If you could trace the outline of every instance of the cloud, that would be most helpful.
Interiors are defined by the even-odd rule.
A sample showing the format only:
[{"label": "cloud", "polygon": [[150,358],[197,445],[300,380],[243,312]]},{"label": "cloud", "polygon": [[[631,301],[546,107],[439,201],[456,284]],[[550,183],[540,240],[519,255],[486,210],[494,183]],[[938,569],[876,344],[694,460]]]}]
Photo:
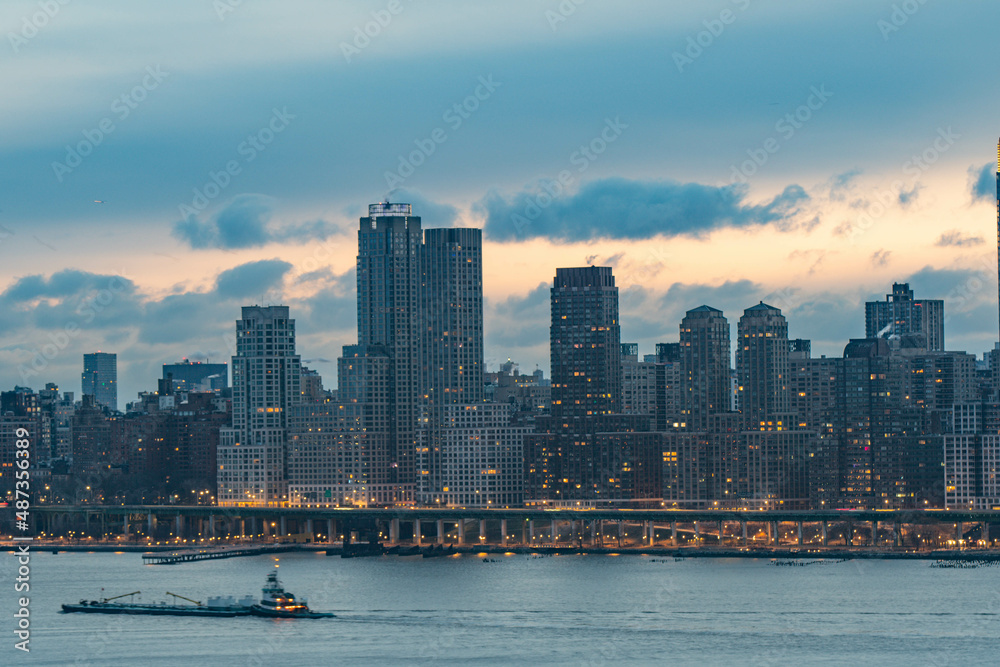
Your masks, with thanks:
[{"label": "cloud", "polygon": [[293,267],[290,263],[276,259],[271,259],[247,263],[225,271],[219,274],[216,281],[216,291],[222,298],[234,298],[258,296],[273,289],[281,284],[284,276]]},{"label": "cloud", "polygon": [[458,216],[457,208],[449,204],[444,204],[433,201],[425,196],[417,190],[404,188],[399,188],[390,192],[387,196],[390,201],[397,201],[411,204],[413,214],[421,217],[421,223],[424,228],[433,227],[449,227],[454,224]]},{"label": "cloud", "polygon": [[134,283],[126,277],[112,274],[96,274],[71,268],[54,273],[47,278],[42,275],[30,275],[18,279],[0,294],[0,307],[6,315],[0,322],[0,331],[6,332],[35,327],[43,329],[61,330],[70,325],[82,329],[127,325],[136,316],[138,309],[138,297]]},{"label": "cloud", "polygon": [[671,236],[686,235],[699,236],[725,226],[739,227],[774,224],[784,232],[796,227],[792,220],[798,211],[798,205],[810,198],[800,186],[792,184],[766,204],[754,205],[746,203],[747,187],[741,184],[717,186],[669,181],[650,182],[613,178],[587,183],[574,195],[551,197],[542,183],[508,197],[493,190],[473,208],[487,217],[484,229],[487,237],[501,241],[538,237],[574,242],[603,238],[645,239],[661,235]]},{"label": "cloud", "polygon": [[970,167],[968,171],[969,175],[970,189],[973,201],[977,201],[981,200],[986,201],[994,200],[997,194],[996,185],[996,174],[994,164],[989,162],[980,167]]},{"label": "cloud", "polygon": [[935,243],[936,246],[943,247],[953,246],[960,247],[966,247],[978,245],[985,243],[985,240],[980,236],[965,235],[959,230],[955,229],[943,233]]},{"label": "cloud", "polygon": [[859,168],[855,168],[834,176],[827,182],[829,189],[829,198],[834,201],[844,201],[855,180],[863,171]]},{"label": "cloud", "polygon": [[883,267],[887,265],[892,252],[884,249],[880,249],[871,254],[871,261],[873,266],[879,267]]},{"label": "cloud", "polygon": [[313,240],[323,240],[342,231],[336,226],[321,220],[275,227],[270,225],[275,201],[270,197],[257,194],[242,194],[233,198],[223,209],[207,220],[200,220],[194,214],[173,224],[172,234],[194,249],[220,248],[225,249],[238,249],[264,246],[269,243],[303,243]]},{"label": "cloud", "polygon": [[910,190],[906,190],[904,186],[898,194],[898,200],[901,206],[905,208],[917,200],[920,190],[923,190],[923,185],[919,183],[915,183]]}]

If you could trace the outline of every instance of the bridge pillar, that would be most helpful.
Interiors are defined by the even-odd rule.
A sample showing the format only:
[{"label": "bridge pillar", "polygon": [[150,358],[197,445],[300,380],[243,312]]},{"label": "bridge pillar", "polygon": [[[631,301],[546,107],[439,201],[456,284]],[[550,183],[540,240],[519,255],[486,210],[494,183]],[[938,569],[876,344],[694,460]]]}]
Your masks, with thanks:
[{"label": "bridge pillar", "polygon": [[156,515],[151,513],[147,515],[147,534],[152,537],[155,533],[156,525]]},{"label": "bridge pillar", "polygon": [[822,545],[827,548],[828,545],[828,522],[824,520],[821,523]]},{"label": "bridge pillar", "polygon": [[653,521],[646,521],[645,524],[645,530],[647,537],[647,545],[651,547],[654,545],[655,539],[655,527]]},{"label": "bridge pillar", "polygon": [[591,546],[596,546],[598,543],[598,525],[599,525],[597,520],[592,520],[590,523],[590,542]]},{"label": "bridge pillar", "polygon": [[902,547],[902,533],[900,524],[898,522],[894,522],[892,526],[892,538],[894,547]]},{"label": "bridge pillar", "polygon": [[771,539],[770,541],[772,545],[776,546],[780,545],[779,525],[777,521],[771,521],[770,524]]},{"label": "bridge pillar", "polygon": [[419,518],[413,520],[413,543],[417,546],[421,546],[421,522]]},{"label": "bridge pillar", "polygon": [[456,522],[456,529],[458,544],[464,544],[465,540],[465,519],[457,519]]},{"label": "bridge pillar", "polygon": [[700,543],[700,528],[697,520],[693,522],[694,532],[695,544],[697,547]]},{"label": "bridge pillar", "polygon": [[214,539],[216,536],[216,524],[214,515],[209,515],[209,533],[210,537]]},{"label": "bridge pillar", "polygon": [[487,533],[486,528],[486,524],[485,520],[479,520],[479,543],[484,544],[486,540]]},{"label": "bridge pillar", "polygon": [[743,546],[747,546],[748,540],[748,536],[747,523],[746,519],[741,519],[742,542]]},{"label": "bridge pillar", "polygon": [[678,537],[677,524],[676,520],[671,521],[671,544],[676,547],[678,544]]},{"label": "bridge pillar", "polygon": [[991,541],[990,538],[990,526],[989,522],[981,522],[981,532],[982,538],[985,542],[988,549]]},{"label": "bridge pillar", "polygon": [[333,543],[337,537],[335,527],[334,519],[327,519],[328,542]]},{"label": "bridge pillar", "polygon": [[[129,515],[126,513],[123,518],[123,535],[127,540],[130,534],[129,527]],[[103,540],[103,533],[102,538]]]},{"label": "bridge pillar", "polygon": [[558,531],[557,524],[554,518],[550,523],[550,539],[552,543],[556,543],[558,539]]},{"label": "bridge pillar", "polygon": [[178,514],[175,518],[175,537],[179,537],[183,540],[184,524],[184,519],[182,515]]},{"label": "bridge pillar", "polygon": [[797,524],[797,530],[798,546],[803,546],[803,521],[799,520]]},{"label": "bridge pillar", "polygon": [[389,542],[393,544],[397,543],[399,539],[399,518],[392,518],[389,523]]},{"label": "bridge pillar", "polygon": [[257,519],[254,515],[251,519],[251,539],[255,541],[257,537]]},{"label": "bridge pillar", "polygon": [[436,540],[437,544],[444,544],[444,523],[443,519],[436,519]]},{"label": "bridge pillar", "polygon": [[724,545],[724,521],[720,520],[718,523],[718,543],[720,547]]},{"label": "bridge pillar", "polygon": [[520,522],[520,540],[521,544],[528,544],[527,533],[527,526],[528,522],[526,520]]},{"label": "bridge pillar", "polygon": [[504,547],[506,547],[508,542],[508,532],[507,519],[503,518],[500,522],[501,534],[501,542]]},{"label": "bridge pillar", "polygon": [[963,522],[957,522],[956,525],[955,537],[956,545],[957,546],[959,542],[962,538],[963,530]]},{"label": "bridge pillar", "polygon": [[528,526],[530,542],[532,544],[534,544],[535,538],[534,521],[529,519],[528,522]]},{"label": "bridge pillar", "polygon": [[617,522],[618,534],[618,546],[621,547],[625,534],[625,530],[624,521],[620,520]]},{"label": "bridge pillar", "polygon": [[310,517],[306,521],[306,533],[308,534],[310,542],[315,542],[315,537],[313,521]]},{"label": "bridge pillar", "polygon": [[286,516],[282,515],[279,521],[280,537],[284,537],[287,535]]}]

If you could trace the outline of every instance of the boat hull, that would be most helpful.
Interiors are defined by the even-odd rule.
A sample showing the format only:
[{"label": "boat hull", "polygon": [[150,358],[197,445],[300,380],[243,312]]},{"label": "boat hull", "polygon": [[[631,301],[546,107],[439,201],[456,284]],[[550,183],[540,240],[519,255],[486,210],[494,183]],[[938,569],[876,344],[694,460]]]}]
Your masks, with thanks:
[{"label": "boat hull", "polygon": [[250,609],[250,613],[255,616],[274,618],[305,618],[309,619],[320,618],[332,618],[336,616],[331,613],[314,612],[310,611],[306,612],[288,612],[271,609],[258,605],[253,605]]},{"label": "boat hull", "polygon": [[249,616],[251,613],[249,608],[195,608],[166,605],[90,604],[62,604],[62,612],[71,613],[77,612],[90,613],[144,615],[206,616],[219,617]]}]

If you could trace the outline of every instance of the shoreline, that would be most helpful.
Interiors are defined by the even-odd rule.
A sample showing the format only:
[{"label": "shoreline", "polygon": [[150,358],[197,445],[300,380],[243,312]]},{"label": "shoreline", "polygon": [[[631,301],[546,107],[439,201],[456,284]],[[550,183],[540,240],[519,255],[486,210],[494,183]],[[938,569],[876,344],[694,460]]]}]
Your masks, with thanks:
[{"label": "shoreline", "polygon": [[[439,558],[455,555],[502,555],[506,554],[551,556],[558,555],[657,556],[685,559],[692,558],[811,559],[847,559],[978,561],[1000,561],[1000,551],[971,549],[922,551],[831,548],[769,548],[643,547],[623,547],[619,548],[597,547],[523,546],[484,545],[468,546],[440,546],[420,547],[420,552],[356,555],[349,556],[353,558],[375,558],[386,555],[402,558],[428,557]],[[220,551],[219,547],[145,545],[137,544],[97,544],[83,545],[49,544],[37,542],[31,544],[33,552],[70,553],[168,553],[198,551]],[[344,547],[337,544],[285,544],[267,545],[243,545],[261,548],[260,554],[285,552],[323,552],[328,556],[341,556]],[[18,548],[15,544],[1,543],[0,549],[13,552]],[[414,545],[402,545],[403,549],[412,549]]]}]

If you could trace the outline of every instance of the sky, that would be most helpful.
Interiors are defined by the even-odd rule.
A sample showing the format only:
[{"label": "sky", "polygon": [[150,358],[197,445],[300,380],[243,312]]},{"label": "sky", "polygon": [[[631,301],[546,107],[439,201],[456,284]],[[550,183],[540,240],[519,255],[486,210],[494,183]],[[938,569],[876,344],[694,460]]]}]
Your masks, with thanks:
[{"label": "sky", "polygon": [[655,343],[676,341],[683,313],[704,304],[723,310],[734,330],[743,310],[764,300],[787,315],[790,337],[812,339],[814,355],[840,356],[849,338],[864,337],[864,301],[886,298],[894,282],[909,282],[917,297],[946,299],[946,348],[982,355],[998,338],[995,176],[1000,97],[994,74],[999,5],[990,2],[709,0],[704,2],[565,0],[428,1],[102,0],[6,0],[0,4],[0,258],[0,387],[43,387],[47,381],[78,393],[84,352],[118,353],[120,408],[140,391],[155,389],[161,365],[185,358],[228,362],[242,304],[288,304],[297,323],[298,353],[333,386],[340,347],[356,341],[355,264],[357,219],[377,200],[408,201],[425,226],[474,226],[484,228],[485,356],[491,370],[510,357],[526,372],[548,367],[549,286],[558,266],[612,266],[620,292],[622,338],[650,354]]}]

